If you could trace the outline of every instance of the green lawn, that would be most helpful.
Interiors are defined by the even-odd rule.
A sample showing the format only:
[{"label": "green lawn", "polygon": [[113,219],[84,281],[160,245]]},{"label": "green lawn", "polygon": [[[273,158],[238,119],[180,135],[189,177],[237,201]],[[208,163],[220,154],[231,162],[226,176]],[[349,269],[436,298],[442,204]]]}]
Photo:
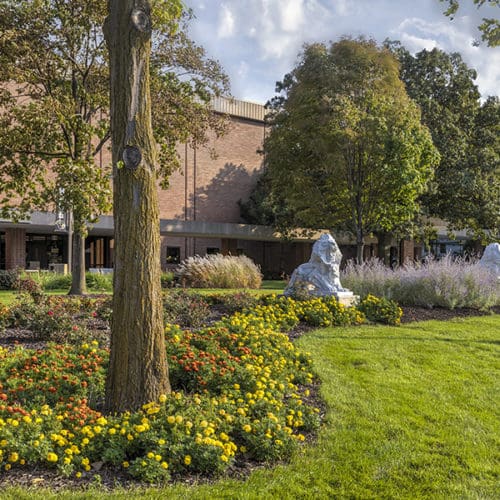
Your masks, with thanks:
[{"label": "green lawn", "polygon": [[[500,315],[445,322],[432,321],[396,327],[329,328],[312,331],[299,340],[300,345],[312,354],[317,372],[322,380],[322,394],[328,406],[327,416],[317,441],[295,456],[289,465],[254,471],[246,481],[224,480],[207,485],[191,486],[179,485],[133,492],[114,492],[113,498],[265,499],[394,498],[417,499],[500,498]],[[14,489],[1,492],[0,498],[34,498],[33,491]],[[101,498],[110,496],[93,491],[79,494],[67,493],[68,498]],[[65,497],[60,494],[43,494],[46,499]]]},{"label": "green lawn", "polygon": [[[276,280],[278,281],[266,280],[262,282],[261,288],[256,290],[246,290],[247,292],[258,295],[275,293],[278,294],[282,293],[286,285],[286,281]],[[16,296],[16,292],[8,290],[0,290],[0,304],[5,304],[7,305],[15,301]],[[216,293],[235,293],[236,289],[191,289],[196,292],[205,295]],[[58,290],[51,290],[44,292],[50,295],[66,295],[69,291],[66,289],[60,289]],[[89,293],[108,293],[106,292],[97,292],[89,291]]]}]

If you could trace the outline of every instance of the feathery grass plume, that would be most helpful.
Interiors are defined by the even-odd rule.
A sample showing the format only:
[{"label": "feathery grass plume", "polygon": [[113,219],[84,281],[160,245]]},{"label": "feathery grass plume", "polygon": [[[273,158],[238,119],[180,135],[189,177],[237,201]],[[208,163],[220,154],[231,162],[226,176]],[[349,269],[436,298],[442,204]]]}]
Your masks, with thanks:
[{"label": "feathery grass plume", "polygon": [[199,288],[259,288],[262,281],[262,275],[259,267],[249,258],[245,256],[227,256],[218,254],[190,257],[182,262],[179,269],[179,274],[181,281],[183,281],[189,286]]},{"label": "feathery grass plume", "polygon": [[450,309],[467,307],[477,309],[484,310],[500,304],[500,285],[496,277],[473,261],[467,261],[461,258],[454,258],[448,255],[439,260],[429,258],[424,263],[410,262],[394,270],[386,267],[378,260],[372,260],[360,265],[349,263],[343,272],[342,283],[347,287],[363,298],[370,294],[395,300],[400,304],[409,306],[440,307]]}]

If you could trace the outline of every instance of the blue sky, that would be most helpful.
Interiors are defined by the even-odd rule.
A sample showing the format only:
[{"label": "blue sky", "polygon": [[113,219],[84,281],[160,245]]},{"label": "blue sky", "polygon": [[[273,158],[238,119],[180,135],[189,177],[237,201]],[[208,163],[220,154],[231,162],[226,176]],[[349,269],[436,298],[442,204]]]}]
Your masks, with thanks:
[{"label": "blue sky", "polygon": [[437,47],[448,52],[459,52],[470,67],[476,69],[478,76],[476,81],[483,96],[498,95],[500,84],[500,47],[493,49],[483,44],[475,48],[471,42],[481,37],[476,28],[483,17],[500,15],[500,9],[487,8],[477,9],[472,5],[472,0],[461,0],[462,5],[453,21],[442,14],[446,5],[436,0],[191,0],[185,0],[186,6],[192,8],[196,17],[191,24],[191,37],[206,49],[209,56],[220,61],[231,80],[232,95],[236,98],[260,103],[264,103],[274,95],[276,82],[294,67],[303,43],[318,41],[325,42],[338,40],[343,35],[363,35],[381,42],[386,38],[400,41],[412,53]]}]

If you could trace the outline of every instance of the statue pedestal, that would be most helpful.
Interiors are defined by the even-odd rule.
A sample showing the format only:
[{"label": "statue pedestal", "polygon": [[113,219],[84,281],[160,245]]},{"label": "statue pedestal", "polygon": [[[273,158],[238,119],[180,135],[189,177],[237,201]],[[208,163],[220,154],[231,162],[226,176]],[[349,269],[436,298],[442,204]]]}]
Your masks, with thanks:
[{"label": "statue pedestal", "polygon": [[333,295],[337,300],[338,302],[346,307],[352,307],[356,306],[359,302],[359,297],[358,295],[354,295],[352,291],[345,290],[347,291],[342,291],[334,292]]}]

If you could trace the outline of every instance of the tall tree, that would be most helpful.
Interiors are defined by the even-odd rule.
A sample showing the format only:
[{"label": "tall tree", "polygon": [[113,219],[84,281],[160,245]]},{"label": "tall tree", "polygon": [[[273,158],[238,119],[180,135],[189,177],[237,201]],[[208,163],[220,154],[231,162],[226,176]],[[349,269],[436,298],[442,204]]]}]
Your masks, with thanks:
[{"label": "tall tree", "polygon": [[[482,18],[482,22],[478,27],[482,34],[482,40],[486,42],[488,46],[494,47],[500,45],[500,24],[499,19],[492,17]],[[459,0],[439,0],[442,2],[448,3],[448,7],[444,14],[452,19],[453,19],[460,6]],[[500,0],[473,0],[473,4],[477,6],[478,9],[483,6],[500,7]]]},{"label": "tall tree", "polygon": [[[85,293],[85,280],[84,239],[87,232],[87,222],[110,209],[110,189],[107,169],[95,166],[94,158],[101,150],[107,137],[108,126],[100,115],[107,107],[107,88],[108,82],[104,48],[100,28],[105,11],[104,3],[96,0],[59,2],[46,0],[7,1],[0,4],[0,80],[2,84],[0,100],[0,178],[2,189],[4,214],[16,217],[34,209],[72,210],[74,224],[73,273],[72,293]],[[52,172],[48,176],[48,165]]]},{"label": "tall tree", "polygon": [[498,133],[499,125],[498,98],[489,98],[481,105],[479,90],[475,84],[476,72],[465,64],[458,53],[448,54],[438,49],[425,50],[413,55],[397,43],[389,43],[401,62],[401,78],[405,83],[408,94],[420,105],[423,121],[431,132],[433,141],[442,156],[437,168],[432,192],[423,197],[423,201],[430,215],[445,219],[452,229],[467,229],[478,238],[485,238],[491,231],[499,233],[500,228],[498,222],[500,211],[499,178],[499,154]]},{"label": "tall tree", "polygon": [[270,125],[271,129],[264,146],[267,172],[273,192],[278,193],[277,199],[285,200],[289,210],[293,213],[294,225],[299,227],[339,229],[350,232],[356,240],[358,261],[362,262],[365,237],[374,231],[391,231],[394,227],[409,224],[418,208],[417,198],[426,188],[438,156],[427,129],[421,125],[419,109],[407,96],[399,76],[398,63],[388,51],[380,48],[372,41],[344,39],[327,47],[322,44],[306,45],[297,66],[276,87],[281,94],[271,101]]},{"label": "tall tree", "polygon": [[150,2],[131,0],[109,0],[109,12],[104,29],[110,56],[112,154],[114,169],[114,182],[115,260],[111,354],[106,389],[106,406],[109,411],[122,411],[136,408],[148,401],[156,400],[160,394],[170,392],[164,340],[160,274],[160,243],[157,189],[157,152],[152,130],[149,67],[152,25]]},{"label": "tall tree", "polygon": [[[109,211],[111,196],[108,165],[99,166],[98,156],[109,144],[109,69],[102,27],[106,13],[106,2],[95,0],[5,0],[0,3],[0,162],[1,206],[5,215],[15,217],[32,210],[72,210],[76,236],[74,256],[72,293],[85,292],[84,265],[84,239],[88,226],[98,215]],[[154,22],[151,80],[153,88],[154,132],[161,156],[159,168],[163,185],[168,184],[168,175],[178,164],[175,144],[192,141],[199,145],[208,142],[207,129],[213,129],[218,134],[224,132],[224,119],[210,110],[210,97],[228,92],[228,81],[219,64],[207,58],[203,49],[195,45],[186,35],[185,24],[189,22],[191,13],[182,11],[178,2],[156,0],[152,2]]]}]

